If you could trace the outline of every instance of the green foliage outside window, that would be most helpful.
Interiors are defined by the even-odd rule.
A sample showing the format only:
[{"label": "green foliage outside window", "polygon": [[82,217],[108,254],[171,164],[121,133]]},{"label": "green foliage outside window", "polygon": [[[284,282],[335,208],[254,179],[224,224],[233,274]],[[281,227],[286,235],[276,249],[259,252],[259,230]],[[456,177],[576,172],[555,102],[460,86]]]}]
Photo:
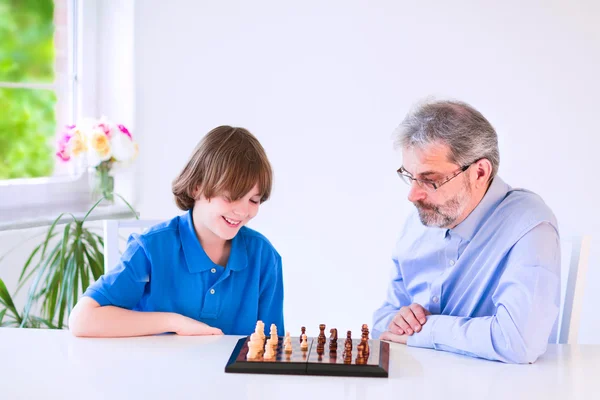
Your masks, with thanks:
[{"label": "green foliage outside window", "polygon": [[[54,150],[56,127],[55,109],[57,101],[56,94],[53,90],[3,87],[0,83],[0,179],[39,177],[52,175],[55,159]],[[0,82],[19,83],[52,83],[56,80],[54,68],[55,62],[54,27],[54,0],[0,0]]]}]

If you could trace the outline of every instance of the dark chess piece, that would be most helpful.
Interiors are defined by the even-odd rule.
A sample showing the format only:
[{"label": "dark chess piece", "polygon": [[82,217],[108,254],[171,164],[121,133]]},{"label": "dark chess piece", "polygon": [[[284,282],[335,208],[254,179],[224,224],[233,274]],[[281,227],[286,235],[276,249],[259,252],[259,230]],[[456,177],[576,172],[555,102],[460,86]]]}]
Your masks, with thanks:
[{"label": "dark chess piece", "polygon": [[368,325],[363,323],[361,331],[362,333],[362,337],[365,337],[368,341],[369,337],[369,332]]},{"label": "dark chess piece", "polygon": [[350,340],[350,342],[346,341],[345,343],[344,354],[344,358],[348,358],[351,359],[352,355],[352,344]]},{"label": "dark chess piece", "polygon": [[318,343],[321,344],[321,343],[324,345],[326,341],[325,331],[326,325],[324,324],[320,324],[319,326],[320,332],[318,338]]},{"label": "dark chess piece", "polygon": [[325,334],[325,324],[320,324],[319,326],[320,332],[318,337],[317,348],[317,354],[321,356],[324,352],[324,347],[327,340]]},{"label": "dark chess piece", "polygon": [[302,338],[305,333],[306,329],[303,325],[301,328],[301,334],[299,340],[300,344],[302,342]]},{"label": "dark chess piece", "polygon": [[362,340],[361,338],[361,344],[363,347],[363,351],[362,353],[364,358],[367,360],[370,354],[370,350],[368,342],[368,338],[367,340],[366,337],[363,336]]},{"label": "dark chess piece", "polygon": [[347,337],[346,341],[350,340],[350,341],[352,340],[351,335],[351,331],[349,331],[351,330],[347,331]]},{"label": "dark chess piece", "polygon": [[364,357],[364,346],[361,340],[361,342],[357,347],[357,353],[356,364],[365,364],[366,361]]},{"label": "dark chess piece", "polygon": [[331,335],[330,338],[329,347],[330,353],[335,353],[337,350],[337,343],[338,335],[337,330],[336,328],[332,328],[330,331]]}]

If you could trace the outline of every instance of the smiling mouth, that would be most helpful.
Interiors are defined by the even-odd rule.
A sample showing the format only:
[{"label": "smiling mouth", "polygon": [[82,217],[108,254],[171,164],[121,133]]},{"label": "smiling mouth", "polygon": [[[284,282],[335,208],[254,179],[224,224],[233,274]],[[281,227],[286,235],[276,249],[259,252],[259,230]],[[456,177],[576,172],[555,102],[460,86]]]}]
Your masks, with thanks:
[{"label": "smiling mouth", "polygon": [[236,220],[231,219],[223,216],[223,218],[227,224],[231,227],[236,227],[240,225],[242,221]]}]

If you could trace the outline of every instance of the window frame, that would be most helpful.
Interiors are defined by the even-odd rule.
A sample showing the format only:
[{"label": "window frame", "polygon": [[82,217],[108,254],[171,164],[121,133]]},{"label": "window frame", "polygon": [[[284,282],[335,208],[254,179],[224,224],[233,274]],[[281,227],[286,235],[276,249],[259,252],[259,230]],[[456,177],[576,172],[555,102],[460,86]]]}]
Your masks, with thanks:
[{"label": "window frame", "polygon": [[[63,103],[67,108],[66,118],[76,122],[82,115],[95,115],[96,49],[96,35],[97,15],[95,2],[85,2],[81,0],[66,0],[67,14],[69,62],[67,76],[53,83],[20,83],[2,82],[2,87],[6,87],[56,90],[61,85],[67,85],[68,100]],[[37,178],[23,178],[0,180],[0,213],[10,215],[11,210],[31,209],[31,215],[40,214],[40,209],[51,208],[62,204],[68,207],[88,205],[90,200],[89,187],[87,180],[87,170],[70,162],[62,171],[64,174]],[[57,115],[58,129],[65,117]],[[67,82],[59,82],[64,78]]]}]

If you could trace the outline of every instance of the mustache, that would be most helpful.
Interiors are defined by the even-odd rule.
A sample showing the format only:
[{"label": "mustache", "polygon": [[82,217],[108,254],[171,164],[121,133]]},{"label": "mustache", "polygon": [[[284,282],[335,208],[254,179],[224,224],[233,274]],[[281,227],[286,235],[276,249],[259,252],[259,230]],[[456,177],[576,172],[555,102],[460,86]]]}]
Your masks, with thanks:
[{"label": "mustache", "polygon": [[429,210],[437,212],[439,212],[439,207],[431,204],[427,204],[421,201],[418,201],[414,203],[415,207],[422,210]]}]

